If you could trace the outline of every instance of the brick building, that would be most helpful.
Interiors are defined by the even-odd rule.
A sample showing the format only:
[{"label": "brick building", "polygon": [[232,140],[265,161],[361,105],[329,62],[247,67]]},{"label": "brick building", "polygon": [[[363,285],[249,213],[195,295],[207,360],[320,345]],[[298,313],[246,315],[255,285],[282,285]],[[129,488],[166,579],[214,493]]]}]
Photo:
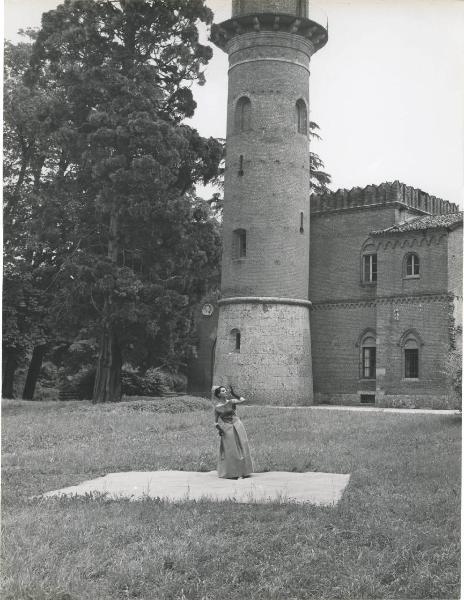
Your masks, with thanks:
[{"label": "brick building", "polygon": [[397,182],[359,189],[342,190],[326,196],[314,198],[311,204],[311,241],[310,280],[312,351],[315,402],[343,404],[376,403],[380,405],[401,405],[422,406],[441,401],[446,392],[444,364],[450,349],[460,344],[462,288],[462,215],[454,205]]},{"label": "brick building", "polygon": [[230,56],[227,117],[227,153],[225,165],[221,297],[206,301],[198,317],[198,357],[190,369],[191,390],[207,392],[213,382],[236,385],[253,403],[293,405],[326,402],[336,403],[421,404],[440,401],[446,388],[442,365],[460,330],[461,252],[462,217],[455,206],[397,182],[340,191],[309,200],[309,102],[310,60],[328,42],[328,24],[310,12],[306,0],[232,0],[232,18],[212,28],[212,40]]},{"label": "brick building", "polygon": [[[462,214],[455,205],[398,182],[339,191],[311,198],[309,285],[313,389],[315,403],[348,404],[374,403],[381,406],[441,406],[448,390],[443,366],[449,350],[461,346],[462,316]],[[207,392],[211,385],[217,332],[217,297],[204,298],[208,314],[198,313],[199,355],[191,367],[190,380],[193,391]],[[239,349],[230,348],[236,359],[244,361]],[[284,395],[283,401],[293,404],[292,397]]]}]

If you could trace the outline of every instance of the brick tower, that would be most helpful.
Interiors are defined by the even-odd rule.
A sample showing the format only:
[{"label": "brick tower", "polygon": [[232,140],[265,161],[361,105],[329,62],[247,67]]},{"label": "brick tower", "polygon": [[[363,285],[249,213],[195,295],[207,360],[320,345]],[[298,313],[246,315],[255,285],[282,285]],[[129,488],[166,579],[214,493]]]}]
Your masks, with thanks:
[{"label": "brick tower", "polygon": [[311,56],[328,41],[325,27],[307,17],[307,2],[300,0],[233,0],[232,18],[212,28],[212,40],[229,55],[227,142],[224,197],[222,279],[214,375],[214,382],[233,385],[252,402],[271,404],[311,404],[313,397],[308,287],[309,281],[309,201],[310,183],[309,160],[309,65]]}]

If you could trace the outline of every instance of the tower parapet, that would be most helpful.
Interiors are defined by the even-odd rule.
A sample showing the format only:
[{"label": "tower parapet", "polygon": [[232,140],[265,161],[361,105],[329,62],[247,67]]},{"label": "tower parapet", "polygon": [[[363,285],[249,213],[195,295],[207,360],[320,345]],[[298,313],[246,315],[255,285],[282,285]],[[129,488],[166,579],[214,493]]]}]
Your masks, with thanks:
[{"label": "tower parapet", "polygon": [[312,196],[310,202],[311,215],[316,216],[322,213],[345,210],[384,206],[398,204],[420,214],[438,215],[459,212],[459,207],[454,203],[438,198],[423,191],[395,180],[394,182],[386,182],[379,185],[369,185],[364,188],[356,187],[349,189],[340,189],[335,192]]}]

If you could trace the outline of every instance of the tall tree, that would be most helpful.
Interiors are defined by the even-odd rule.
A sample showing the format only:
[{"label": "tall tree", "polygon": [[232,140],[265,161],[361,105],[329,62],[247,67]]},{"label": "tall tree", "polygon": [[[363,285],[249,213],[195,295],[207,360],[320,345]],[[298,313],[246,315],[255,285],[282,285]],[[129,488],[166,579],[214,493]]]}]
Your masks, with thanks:
[{"label": "tall tree", "polygon": [[4,364],[2,392],[5,397],[13,395],[13,384],[16,367],[29,353],[33,353],[32,367],[24,397],[32,398],[36,377],[32,375],[40,368],[40,359],[48,334],[47,312],[51,297],[50,278],[58,267],[56,249],[48,242],[40,241],[35,219],[43,202],[43,188],[59,169],[59,160],[55,135],[59,126],[60,102],[48,80],[47,87],[38,82],[33,85],[26,85],[23,76],[28,67],[31,54],[31,43],[24,42],[14,45],[7,42],[5,46],[4,59],[4,210],[3,334],[3,350]]},{"label": "tall tree", "polygon": [[[172,313],[178,312],[182,319],[173,329],[188,334],[188,313],[179,309],[188,307],[205,265],[217,252],[217,232],[204,207],[194,200],[194,186],[197,181],[206,182],[216,175],[222,149],[214,139],[202,139],[196,131],[181,123],[183,118],[193,115],[195,105],[189,86],[192,81],[203,81],[202,68],[211,57],[211,48],[199,44],[197,22],[211,23],[212,14],[202,0],[120,0],[66,0],[63,5],[43,16],[41,29],[35,43],[27,84],[37,83],[49,70],[57,92],[64,98],[65,114],[60,131],[60,139],[67,162],[66,170],[53,181],[53,196],[77,208],[79,215],[77,230],[72,236],[70,253],[60,269],[60,280],[66,283],[58,296],[62,301],[56,308],[57,319],[63,318],[65,307],[70,308],[76,318],[85,311],[88,327],[97,324],[100,331],[100,349],[93,401],[119,400],[121,393],[121,367],[123,359],[131,350],[129,321],[154,339],[165,325],[176,323]],[[164,352],[175,354],[174,331],[164,331],[168,345]]]},{"label": "tall tree", "polygon": [[[317,153],[310,152],[310,176],[311,192],[317,194],[325,193],[330,191],[328,186],[331,184],[331,177],[324,169],[324,163]],[[313,121],[309,122],[310,138],[320,140],[321,138],[318,132],[320,129],[318,125]]]}]

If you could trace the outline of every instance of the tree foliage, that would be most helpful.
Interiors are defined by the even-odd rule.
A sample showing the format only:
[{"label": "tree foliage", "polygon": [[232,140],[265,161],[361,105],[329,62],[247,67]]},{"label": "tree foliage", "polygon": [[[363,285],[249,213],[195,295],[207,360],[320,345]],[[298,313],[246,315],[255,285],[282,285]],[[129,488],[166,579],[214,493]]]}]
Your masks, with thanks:
[{"label": "tree foliage", "polygon": [[[210,22],[213,15],[202,0],[147,1],[67,0],[55,10],[45,14],[21,85],[32,95],[46,89],[51,133],[35,198],[35,243],[51,246],[55,269],[52,278],[53,300],[48,309],[55,333],[74,341],[100,338],[95,401],[117,400],[120,396],[120,374],[123,361],[132,361],[145,368],[163,365],[173,369],[181,368],[192,350],[190,339],[193,306],[205,290],[209,280],[217,275],[220,243],[217,224],[207,204],[195,197],[195,184],[215,178],[223,147],[215,140],[204,138],[181,121],[192,114],[195,107],[189,84],[203,80],[202,69],[211,56],[211,49],[198,42],[197,21]],[[11,182],[21,176],[20,145],[17,139],[11,141],[12,155]],[[33,127],[24,127],[31,134]]]},{"label": "tree foliage", "polygon": [[[331,177],[324,169],[324,164],[319,155],[313,152],[310,152],[310,176],[311,192],[317,194],[322,194],[330,191],[328,186],[331,184]],[[309,125],[310,137],[314,139],[321,139],[318,132],[320,129],[318,125],[314,121],[310,121]]]}]

